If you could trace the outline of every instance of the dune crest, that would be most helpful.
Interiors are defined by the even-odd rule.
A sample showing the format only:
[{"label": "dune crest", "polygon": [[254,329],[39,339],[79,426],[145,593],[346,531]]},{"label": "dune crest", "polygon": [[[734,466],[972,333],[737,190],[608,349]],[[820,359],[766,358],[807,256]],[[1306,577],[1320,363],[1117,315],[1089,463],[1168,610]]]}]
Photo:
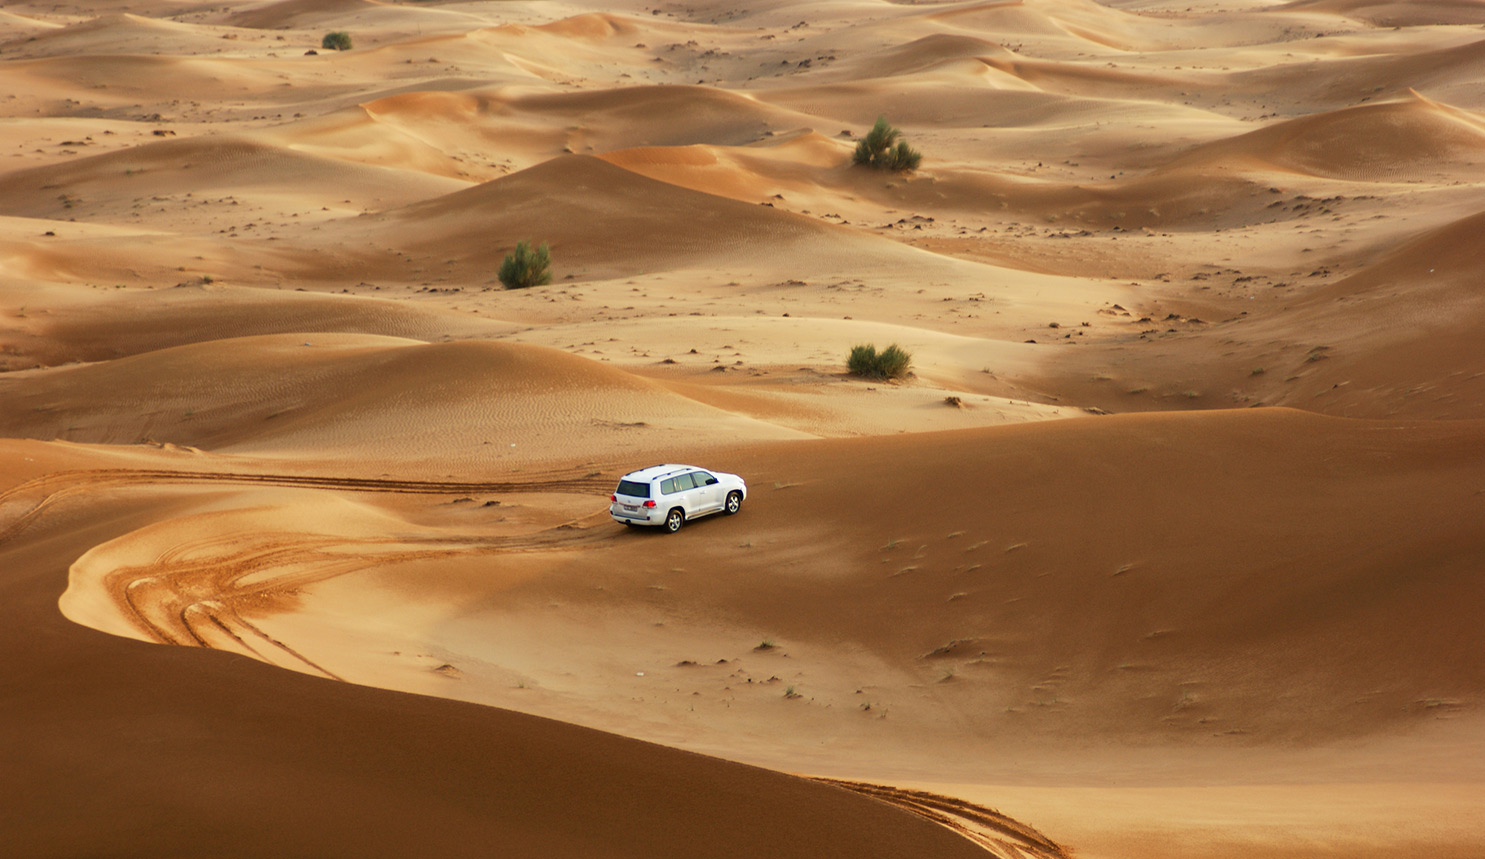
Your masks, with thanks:
[{"label": "dune crest", "polygon": [[1232,139],[1198,147],[1176,160],[1173,164],[1236,167],[1252,171],[1297,172],[1320,177],[1361,181],[1398,181],[1472,172],[1485,162],[1485,120],[1473,113],[1442,105],[1413,92],[1406,101],[1359,106],[1287,121]]}]

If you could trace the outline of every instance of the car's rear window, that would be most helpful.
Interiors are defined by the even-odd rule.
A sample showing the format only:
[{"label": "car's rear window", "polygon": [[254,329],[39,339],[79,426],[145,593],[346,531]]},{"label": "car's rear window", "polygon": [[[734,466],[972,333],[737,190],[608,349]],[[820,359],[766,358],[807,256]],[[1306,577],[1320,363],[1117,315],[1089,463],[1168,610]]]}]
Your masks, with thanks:
[{"label": "car's rear window", "polygon": [[626,480],[621,480],[618,486],[616,494],[642,498],[650,498],[650,484]]}]

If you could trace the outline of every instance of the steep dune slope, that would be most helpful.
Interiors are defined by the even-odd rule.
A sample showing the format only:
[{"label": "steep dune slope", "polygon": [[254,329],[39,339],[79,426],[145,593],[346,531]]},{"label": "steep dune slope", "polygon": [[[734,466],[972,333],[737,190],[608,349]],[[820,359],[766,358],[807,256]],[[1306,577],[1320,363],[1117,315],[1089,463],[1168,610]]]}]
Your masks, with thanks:
[{"label": "steep dune slope", "polygon": [[[9,849],[33,856],[117,852],[234,856],[293,855],[396,857],[411,855],[553,857],[702,855],[720,857],[852,855],[974,857],[987,855],[977,844],[922,818],[838,788],[499,710],[318,680],[216,654],[140,645],[93,633],[61,619],[54,604],[60,575],[48,557],[70,553],[159,516],[174,502],[118,504],[98,497],[72,510],[84,516],[79,528],[58,517],[2,544],[4,612],[0,644],[13,684],[4,712],[0,756],[10,771],[28,773],[24,784],[7,779],[0,813]],[[7,456],[46,459],[40,446],[10,443]]]},{"label": "steep dune slope", "polygon": [[[189,515],[123,536],[75,564],[67,600],[73,617],[119,615],[131,634],[161,640],[129,616],[174,618],[183,600],[242,617],[322,673],[495,704],[773,762],[812,752],[819,741],[888,765],[930,766],[944,778],[972,778],[1010,747],[1050,751],[1068,741],[1221,749],[1301,741],[1308,744],[1424,734],[1439,720],[1471,719],[1485,690],[1470,607],[1482,597],[1478,568],[1485,442],[1478,422],[1361,422],[1268,410],[1102,418],[936,434],[751,446],[722,461],[751,481],[743,514],[694,522],[675,537],[629,532],[606,520],[598,497],[565,526],[502,543],[483,520],[401,504],[394,529],[365,518],[367,534],[397,533],[404,547],[365,537],[352,510],[295,517],[293,532],[266,526],[257,504],[211,514],[214,541],[194,540],[201,527]],[[207,588],[193,570],[228,570],[252,556],[252,593]],[[296,594],[290,605],[258,597],[263,590]],[[503,487],[502,504],[523,503],[520,487]],[[436,654],[449,679],[414,654]],[[784,685],[809,699],[791,706]]]}]

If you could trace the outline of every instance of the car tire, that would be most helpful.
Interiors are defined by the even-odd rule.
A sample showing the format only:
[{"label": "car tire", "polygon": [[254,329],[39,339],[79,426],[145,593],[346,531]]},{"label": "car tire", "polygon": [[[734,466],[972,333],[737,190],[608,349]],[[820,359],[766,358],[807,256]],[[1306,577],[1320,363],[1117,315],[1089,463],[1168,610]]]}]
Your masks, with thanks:
[{"label": "car tire", "polygon": [[684,511],[680,508],[673,508],[668,513],[664,523],[664,527],[667,532],[672,533],[679,531],[685,522],[685,516]]},{"label": "car tire", "polygon": [[739,512],[743,498],[740,492],[734,491],[728,494],[724,503],[724,512],[728,515],[733,515]]}]

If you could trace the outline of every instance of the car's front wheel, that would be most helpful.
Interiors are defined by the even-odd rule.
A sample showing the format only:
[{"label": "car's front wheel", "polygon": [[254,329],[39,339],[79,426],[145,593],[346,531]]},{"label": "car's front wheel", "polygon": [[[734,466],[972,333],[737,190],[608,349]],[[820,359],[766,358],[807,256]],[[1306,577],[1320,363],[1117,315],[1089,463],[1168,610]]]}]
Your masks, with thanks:
[{"label": "car's front wheel", "polygon": [[679,508],[675,508],[670,510],[666,518],[664,526],[666,531],[672,533],[679,531],[684,524],[685,520],[685,513]]},{"label": "car's front wheel", "polygon": [[728,515],[732,515],[738,513],[743,499],[740,492],[734,491],[729,493],[725,501],[724,508],[724,512]]}]

